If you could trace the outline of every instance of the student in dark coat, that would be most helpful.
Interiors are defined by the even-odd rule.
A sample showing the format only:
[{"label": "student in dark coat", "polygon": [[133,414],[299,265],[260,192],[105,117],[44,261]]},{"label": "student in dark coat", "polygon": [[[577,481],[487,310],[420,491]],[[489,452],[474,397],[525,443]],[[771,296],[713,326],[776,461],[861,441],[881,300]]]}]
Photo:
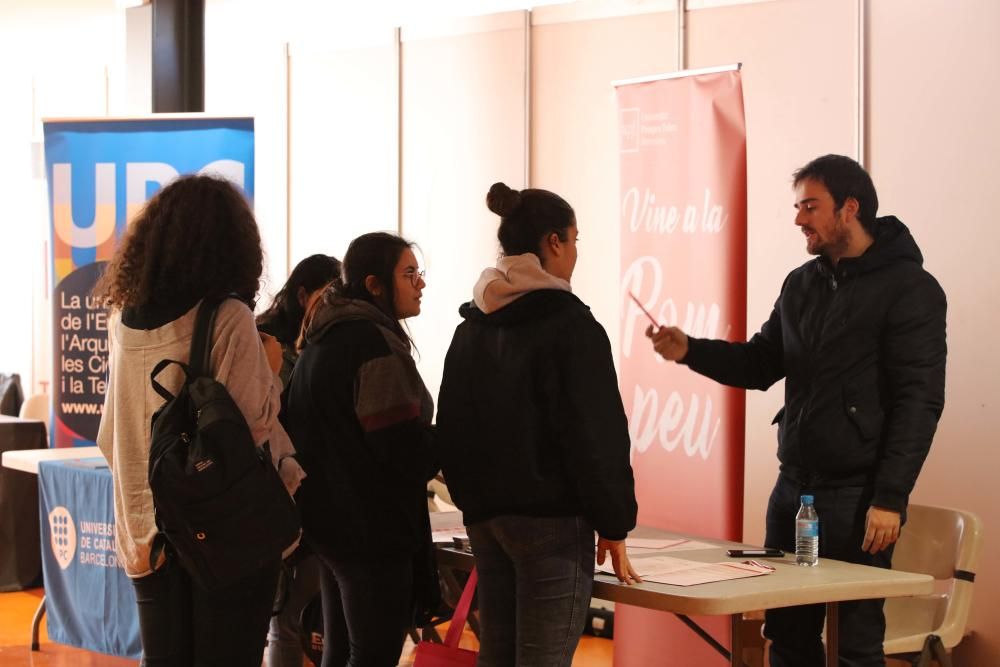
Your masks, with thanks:
[{"label": "student in dark coat", "polygon": [[421,568],[430,549],[430,530],[425,486],[438,470],[431,450],[433,402],[422,381],[411,354],[411,342],[399,321],[419,314],[424,280],[409,242],[389,233],[372,233],[353,240],[343,259],[343,279],[328,287],[306,316],[303,345],[287,394],[287,426],[309,480],[298,493],[305,541],[320,559],[325,645],[322,667],[393,667],[398,663],[407,628],[411,626],[427,574]]},{"label": "student in dark coat", "polygon": [[[284,387],[288,387],[293,368],[298,358],[296,343],[300,336],[307,305],[313,296],[340,276],[341,263],[337,258],[321,254],[314,254],[300,261],[294,268],[266,311],[256,317],[258,330],[273,336],[282,348],[282,364],[279,375]],[[302,667],[303,661],[301,614],[305,606],[315,597],[319,590],[319,561],[305,548],[300,548],[299,552],[286,561],[279,580],[277,604],[281,610],[271,618],[265,655],[265,667]]]},{"label": "student in dark coat", "polygon": [[625,553],[625,536],[635,526],[636,510],[628,430],[607,334],[569,285],[576,261],[578,229],[573,209],[559,195],[543,190],[513,191],[500,182],[491,188],[486,204],[502,218],[498,235],[504,253],[496,267],[486,269],[473,289],[474,299],[459,310],[465,321],[458,326],[446,358],[439,400],[438,445],[447,484],[465,519],[478,570],[481,625],[479,667],[519,665],[553,667],[570,665],[590,604],[597,530],[597,561],[602,564],[610,551],[614,571],[623,583],[638,581]]},{"label": "student in dark coat", "polygon": [[[785,405],[777,415],[780,474],[767,506],[766,545],[794,552],[795,517],[801,494],[813,494],[820,527],[820,557],[888,568],[904,520],[908,498],[930,447],[944,403],[946,297],[936,280],[922,266],[923,257],[907,227],[893,216],[877,218],[878,200],[871,178],[860,165],[846,156],[828,155],[815,159],[794,174],[796,223],[806,237],[806,250],[817,257],[788,274],[770,318],[746,344],[690,338],[674,326],[646,330],[659,354],[729,386],[765,389],[784,377]],[[771,663],[773,667],[823,665],[823,604],[767,611],[766,634],[772,640]],[[885,629],[882,599],[840,604],[840,653],[842,664],[861,666],[886,664],[882,647]]]}]

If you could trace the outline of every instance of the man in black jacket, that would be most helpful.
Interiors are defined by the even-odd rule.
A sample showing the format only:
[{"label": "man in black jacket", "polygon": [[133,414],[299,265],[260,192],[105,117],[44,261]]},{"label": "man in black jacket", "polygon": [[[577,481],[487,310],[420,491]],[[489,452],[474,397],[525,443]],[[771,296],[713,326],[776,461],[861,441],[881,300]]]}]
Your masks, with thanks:
[{"label": "man in black jacket", "polygon": [[[794,552],[794,529],[800,494],[813,494],[820,521],[820,556],[887,568],[905,516],[907,501],[931,443],[944,404],[946,297],[935,279],[922,268],[922,255],[906,226],[893,216],[876,218],[878,199],[870,177],[858,163],[844,156],[828,155],[814,160],[794,173],[796,224],[806,236],[806,250],[817,257],[789,273],[768,320],[746,344],[690,338],[674,326],[646,330],[658,354],[733,387],[765,389],[785,377],[785,404],[777,416],[780,474],[767,506],[766,545]],[[765,634],[772,640],[771,667],[823,665],[820,636],[824,618],[823,605],[767,611]],[[882,599],[840,604],[840,653],[842,665],[885,665],[882,643],[885,629]]]}]

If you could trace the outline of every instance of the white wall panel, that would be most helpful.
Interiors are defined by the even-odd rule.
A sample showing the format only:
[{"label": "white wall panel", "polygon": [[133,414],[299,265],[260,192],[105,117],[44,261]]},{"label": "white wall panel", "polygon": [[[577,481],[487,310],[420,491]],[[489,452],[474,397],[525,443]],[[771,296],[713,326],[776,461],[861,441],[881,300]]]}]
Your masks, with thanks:
[{"label": "white wall panel", "polygon": [[910,228],[924,255],[925,267],[938,278],[948,297],[948,360],[945,408],[935,440],[910,502],[957,507],[975,512],[983,519],[985,540],[976,579],[973,610],[967,627],[974,633],[955,650],[955,665],[1000,665],[1000,639],[997,635],[996,602],[1000,595],[1000,542],[994,537],[1000,526],[1000,510],[995,473],[1000,464],[995,441],[1000,430],[1000,365],[995,338],[1000,326],[1000,276],[995,255],[1000,244],[1000,224],[991,204],[996,200],[997,157],[1000,151],[1000,4],[992,0],[879,0],[870,2],[869,146],[871,170],[879,194],[881,214],[895,214]]},{"label": "white wall panel", "polygon": [[396,231],[398,226],[398,93],[397,60],[393,31],[387,29],[383,45],[342,51],[311,51],[292,47],[290,78],[290,164],[291,266],[306,256],[316,253],[330,254],[342,258],[351,240],[362,233],[379,230]]},{"label": "white wall panel", "polygon": [[502,181],[515,188],[522,188],[525,170],[525,20],[522,12],[460,22],[453,26],[435,26],[432,37],[408,39],[408,35],[429,33],[403,30],[402,59],[402,187],[402,234],[420,245],[428,275],[421,315],[409,321],[419,352],[419,369],[432,395],[437,396],[444,356],[459,318],[457,311],[460,304],[471,299],[473,285],[483,268],[494,264],[498,254],[496,230],[500,220],[485,207],[485,195],[493,182]]}]

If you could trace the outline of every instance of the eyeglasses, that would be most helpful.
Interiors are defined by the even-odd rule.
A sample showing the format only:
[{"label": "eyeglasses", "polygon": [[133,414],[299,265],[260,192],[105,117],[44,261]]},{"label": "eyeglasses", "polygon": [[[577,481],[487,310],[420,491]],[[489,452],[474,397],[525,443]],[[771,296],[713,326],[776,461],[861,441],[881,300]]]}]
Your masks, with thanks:
[{"label": "eyeglasses", "polygon": [[408,278],[413,286],[417,287],[420,280],[424,279],[426,274],[426,270],[418,270],[410,269],[405,271],[402,275]]}]

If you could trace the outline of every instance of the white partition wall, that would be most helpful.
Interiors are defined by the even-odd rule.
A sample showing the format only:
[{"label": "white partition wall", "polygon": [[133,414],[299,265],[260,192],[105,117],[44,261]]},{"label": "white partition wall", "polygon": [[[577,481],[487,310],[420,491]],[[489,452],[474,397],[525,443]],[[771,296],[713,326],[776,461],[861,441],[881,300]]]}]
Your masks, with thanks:
[{"label": "white partition wall", "polygon": [[362,233],[380,230],[396,231],[398,226],[398,100],[397,54],[395,32],[388,28],[378,41],[363,47],[333,51],[291,45],[289,72],[289,215],[290,270],[301,259],[317,252],[342,258],[351,240]]},{"label": "white partition wall", "polygon": [[402,36],[402,234],[420,245],[427,274],[422,314],[409,322],[417,347],[419,369],[432,395],[437,396],[444,356],[459,318],[457,311],[460,303],[471,300],[472,286],[484,267],[495,263],[498,251],[496,232],[499,219],[485,207],[485,195],[493,182],[502,181],[515,188],[523,187],[525,178],[526,13],[516,12],[463,20],[429,29],[403,27]]},{"label": "white partition wall", "polygon": [[1000,3],[990,0],[879,0],[870,2],[869,152],[871,173],[878,188],[881,213],[896,215],[910,228],[923,254],[926,268],[935,275],[948,296],[948,359],[945,412],[911,502],[949,506],[977,512],[983,520],[984,536],[968,628],[975,633],[956,648],[955,665],[1000,665],[1000,641],[996,609],[1000,593],[1000,504],[997,493],[997,471],[1000,461],[996,446],[1000,425],[1000,358],[995,337],[1000,327],[1000,277],[995,256],[1000,245],[1000,225],[992,207],[997,191],[997,168],[1000,144]]},{"label": "white partition wall", "polygon": [[676,11],[665,11],[627,16],[602,16],[573,6],[539,9],[532,13],[532,95],[531,186],[553,190],[567,199],[576,211],[580,232],[579,258],[573,279],[573,290],[589,307],[608,332],[616,358],[619,350],[619,330],[618,294],[620,233],[617,116],[612,81],[674,71],[676,67]]},{"label": "white partition wall", "polygon": [[265,256],[260,302],[263,306],[268,302],[267,294],[277,292],[287,275],[287,206],[286,193],[287,155],[287,42],[274,21],[271,8],[260,3],[235,0],[207,0],[205,11],[205,112],[216,115],[252,116],[255,120],[255,193],[254,208],[260,230]]}]

